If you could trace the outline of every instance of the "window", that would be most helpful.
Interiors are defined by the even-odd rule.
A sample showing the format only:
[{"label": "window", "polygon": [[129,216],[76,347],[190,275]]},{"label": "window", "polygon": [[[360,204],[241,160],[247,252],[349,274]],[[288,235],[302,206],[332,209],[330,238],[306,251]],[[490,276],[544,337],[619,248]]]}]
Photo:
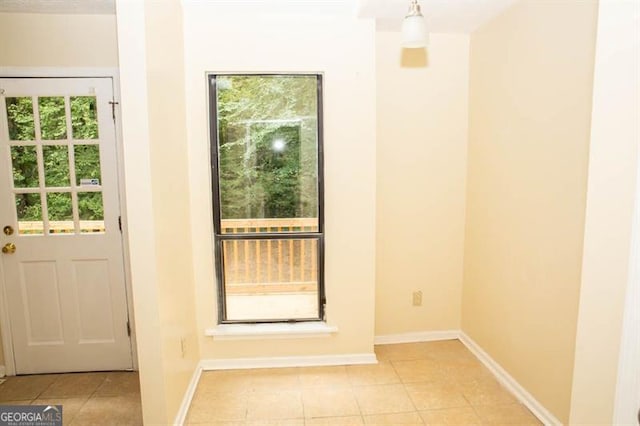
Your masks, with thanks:
[{"label": "window", "polygon": [[324,319],[323,261],[324,257],[322,163],[322,75],[293,74],[289,75],[209,75],[213,207],[217,280],[220,323],[239,323],[310,321]]},{"label": "window", "polygon": [[5,98],[6,108],[15,201],[19,235],[56,235],[105,233],[100,160],[100,142],[98,132],[97,105],[96,96],[25,96]]}]

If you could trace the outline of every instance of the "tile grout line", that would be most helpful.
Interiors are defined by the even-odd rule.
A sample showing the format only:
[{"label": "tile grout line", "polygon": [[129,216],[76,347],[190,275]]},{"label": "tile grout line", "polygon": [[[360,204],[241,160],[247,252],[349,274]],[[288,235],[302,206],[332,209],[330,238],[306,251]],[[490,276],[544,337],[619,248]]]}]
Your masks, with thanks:
[{"label": "tile grout line", "polygon": [[[73,417],[69,424],[69,426],[73,426],[73,423],[75,423],[76,418],[78,415],[93,396],[99,387],[103,385],[106,380],[106,376],[105,374],[105,378],[100,385],[97,386],[94,390],[82,403]],[[64,415],[64,407],[63,409],[63,417]]]},{"label": "tile grout line", "polygon": [[[463,398],[467,404],[466,407],[463,406],[459,407],[443,407],[435,409],[431,408],[424,410],[418,410],[410,396],[409,398],[421,419],[424,425],[424,420],[420,414],[421,411],[430,411],[445,410],[455,408],[464,408],[469,407],[477,417],[482,423],[483,419],[477,411],[475,407],[468,399],[461,390],[460,394]],[[401,360],[403,359],[394,360],[390,360],[389,362],[396,373],[400,377],[395,368],[394,361],[398,361],[401,362],[405,361],[430,360],[436,362],[439,360],[430,358],[427,355],[426,358],[413,359]],[[407,385],[423,383],[424,382],[406,382],[400,378],[401,383],[406,390]],[[425,381],[424,383],[430,383],[434,384],[437,382],[429,381]],[[456,380],[456,384],[459,385],[459,384]]]},{"label": "tile grout line", "polygon": [[[52,387],[63,378],[71,374],[84,374],[82,373],[58,373],[56,378],[33,399],[30,403],[30,405],[39,399],[52,399],[57,401],[61,401],[76,397],[49,397],[51,398],[42,397],[45,392]],[[89,400],[95,391],[83,401],[78,410],[77,415],[86,404]],[[69,425],[71,426],[75,420],[75,416],[69,421]],[[60,403],[63,407],[63,417],[64,415],[64,403]]]},{"label": "tile grout line", "polygon": [[305,426],[307,422],[306,417],[305,411],[304,394],[304,388],[303,390],[299,369],[297,369],[296,372],[296,379],[299,392],[301,407],[302,405],[302,415],[303,423]]},{"label": "tile grout line", "polygon": [[416,406],[414,402],[408,392],[406,388],[406,384],[400,376],[393,363],[393,361],[389,360],[389,363],[394,371],[394,372],[398,378],[407,396],[411,404],[414,408],[414,412],[418,415],[422,424],[426,424],[425,423]]},{"label": "tile grout line", "polygon": [[365,424],[364,415],[360,406],[360,404],[357,397],[354,389],[355,387],[350,378],[348,368],[347,371],[347,379],[349,383],[349,389],[353,397],[355,402],[358,409],[359,416],[362,421],[363,424]]},{"label": "tile grout line", "polygon": [[365,420],[363,411],[359,401],[358,400],[355,390],[355,386],[349,380],[350,386],[350,388],[357,406],[358,407],[359,415],[363,422],[363,424],[365,424]]},{"label": "tile grout line", "polygon": [[50,388],[62,377],[62,374],[57,374],[55,380],[54,380],[44,389],[40,392],[32,402],[38,399]]},{"label": "tile grout line", "polygon": [[483,419],[477,411],[475,407],[463,392],[462,393],[463,398],[467,401],[467,402],[469,406],[472,410],[475,415],[480,421],[482,424],[484,421]]},{"label": "tile grout line", "polygon": [[105,375],[104,379],[102,381],[94,390],[90,395],[88,399],[90,399],[94,397],[99,389],[102,387],[107,380],[109,375],[109,373],[108,371]]}]

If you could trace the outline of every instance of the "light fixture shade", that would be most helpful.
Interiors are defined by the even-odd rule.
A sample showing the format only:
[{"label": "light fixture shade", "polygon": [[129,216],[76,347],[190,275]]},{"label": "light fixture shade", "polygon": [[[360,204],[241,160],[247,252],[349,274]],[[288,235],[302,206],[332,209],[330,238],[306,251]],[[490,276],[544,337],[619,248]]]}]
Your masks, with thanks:
[{"label": "light fixture shade", "polygon": [[402,47],[407,48],[422,48],[427,47],[429,38],[425,17],[421,15],[410,15],[405,17],[402,23],[402,27],[401,31],[402,37]]}]

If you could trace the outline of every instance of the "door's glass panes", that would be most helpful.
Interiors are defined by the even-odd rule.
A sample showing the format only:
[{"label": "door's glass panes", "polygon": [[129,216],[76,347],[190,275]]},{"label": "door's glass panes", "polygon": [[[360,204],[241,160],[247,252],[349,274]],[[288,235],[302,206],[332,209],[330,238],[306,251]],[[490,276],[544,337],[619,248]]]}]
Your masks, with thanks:
[{"label": "door's glass panes", "polygon": [[40,194],[15,194],[15,200],[18,223],[18,231],[20,235],[35,234],[42,234],[43,230],[42,207]]},{"label": "door's glass panes", "polygon": [[285,76],[217,76],[217,110],[220,202],[223,233],[233,233],[241,229],[254,228],[245,232],[273,232],[318,231],[318,101],[318,76],[289,75]]},{"label": "door's glass panes", "polygon": [[274,320],[295,318],[300,319],[318,319],[318,239],[278,239],[258,240],[222,240],[226,309],[226,320]]},{"label": "door's glass panes", "polygon": [[13,97],[11,98],[6,98],[6,103],[8,123],[9,139],[14,140],[26,141],[35,139],[35,133],[32,98],[28,97]]},{"label": "door's glass panes", "polygon": [[71,193],[47,193],[47,205],[49,224],[51,234],[66,233],[70,233],[74,232],[74,227],[72,201]]},{"label": "door's glass panes", "polygon": [[64,97],[38,97],[41,134],[41,139],[46,140],[58,140],[67,138],[65,103]]},{"label": "door's glass panes", "polygon": [[43,153],[45,184],[48,187],[61,187],[70,185],[69,172],[69,166],[68,147],[60,145],[46,145],[42,147]]},{"label": "door's glass panes", "polygon": [[72,129],[73,139],[98,139],[98,128],[96,102],[96,98],[89,96],[80,96],[78,97],[71,97],[70,102]]},{"label": "door's glass panes", "polygon": [[78,200],[78,207],[80,223],[80,232],[85,233],[100,233],[105,231],[103,201],[101,192],[82,192],[77,194]]},{"label": "door's glass panes", "polygon": [[100,185],[100,178],[101,174],[100,165],[100,160],[99,145],[74,145],[76,184],[80,186],[93,186]]},{"label": "door's glass panes", "polygon": [[11,146],[10,150],[11,154],[14,188],[31,188],[39,186],[39,182],[37,160],[37,150],[35,146]]}]

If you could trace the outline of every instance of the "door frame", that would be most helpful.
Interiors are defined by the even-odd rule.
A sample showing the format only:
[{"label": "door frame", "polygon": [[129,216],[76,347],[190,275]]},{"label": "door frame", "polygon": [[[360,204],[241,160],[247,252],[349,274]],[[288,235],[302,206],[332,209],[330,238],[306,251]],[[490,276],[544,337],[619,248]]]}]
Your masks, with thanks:
[{"label": "door frame", "polygon": [[[122,218],[122,247],[124,266],[124,275],[128,317],[130,322],[131,336],[131,351],[133,370],[138,371],[137,346],[135,319],[133,304],[133,296],[131,282],[131,274],[129,250],[129,237],[127,223],[127,213],[125,191],[124,161],[122,139],[122,122],[119,108],[115,108],[115,131],[117,158],[116,162],[118,182],[118,194],[120,202],[120,214]],[[112,82],[114,102],[120,103],[120,92],[119,69],[115,67],[82,68],[74,67],[67,68],[51,67],[0,67],[0,78],[110,78]],[[2,335],[5,374],[13,377],[16,373],[15,360],[11,335],[8,303],[2,263],[0,261],[0,331]]]}]

